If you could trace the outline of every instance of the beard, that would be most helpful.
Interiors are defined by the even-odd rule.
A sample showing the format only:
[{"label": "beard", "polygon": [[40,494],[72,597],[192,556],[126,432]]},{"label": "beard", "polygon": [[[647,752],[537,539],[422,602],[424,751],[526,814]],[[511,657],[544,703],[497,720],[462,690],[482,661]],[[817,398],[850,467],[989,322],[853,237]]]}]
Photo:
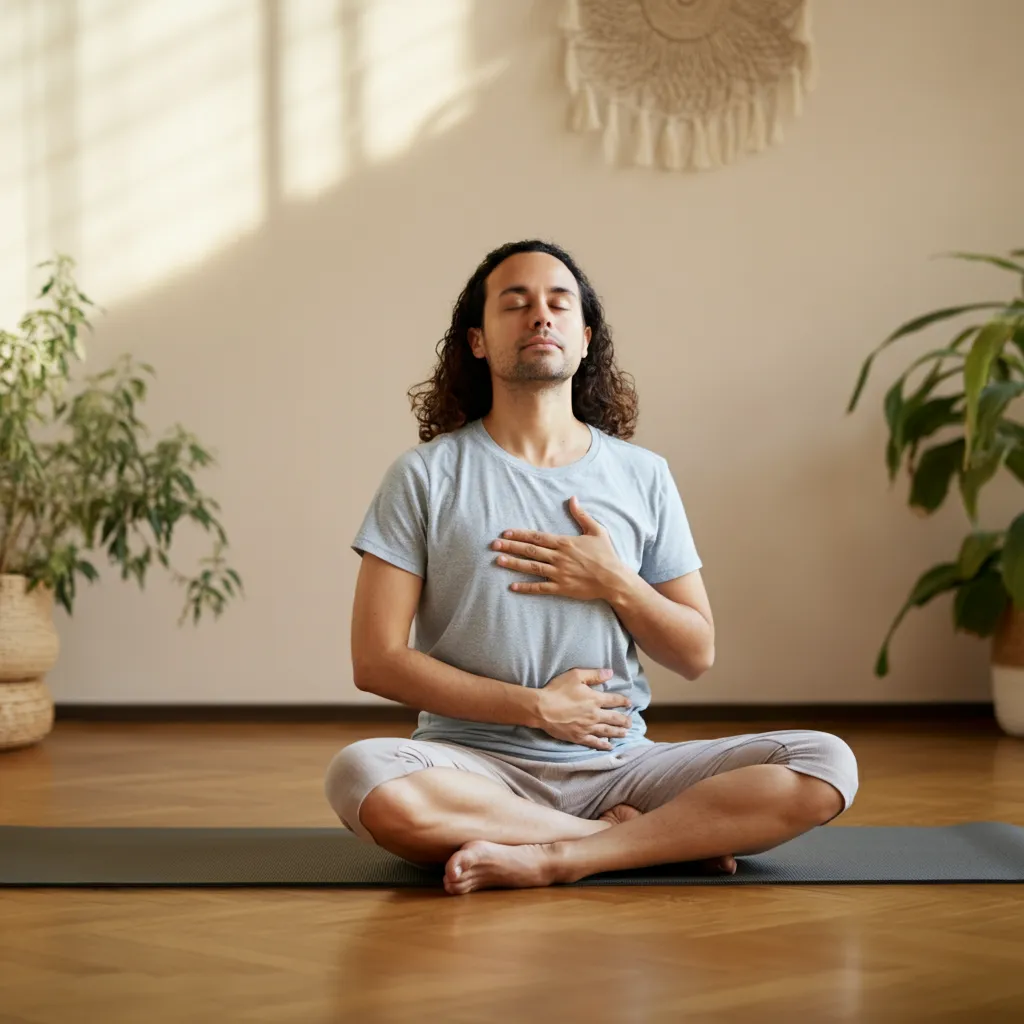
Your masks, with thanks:
[{"label": "beard", "polygon": [[570,358],[564,349],[560,349],[541,353],[520,349],[514,354],[513,361],[500,367],[498,376],[509,383],[520,382],[547,382],[553,385],[561,383],[573,377],[578,367],[573,365]]},{"label": "beard", "polygon": [[574,371],[562,353],[558,358],[541,358],[531,357],[527,360],[519,360],[512,368],[511,373],[506,376],[506,380],[519,382],[534,381],[545,381],[553,383],[560,383],[572,377]]}]

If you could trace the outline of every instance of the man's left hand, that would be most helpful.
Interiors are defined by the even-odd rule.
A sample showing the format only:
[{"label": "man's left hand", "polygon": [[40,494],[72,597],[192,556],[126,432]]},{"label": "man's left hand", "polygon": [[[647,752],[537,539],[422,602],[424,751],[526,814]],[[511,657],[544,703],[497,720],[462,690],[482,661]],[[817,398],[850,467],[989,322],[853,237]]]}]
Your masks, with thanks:
[{"label": "man's left hand", "polygon": [[497,561],[502,567],[545,578],[544,582],[519,582],[511,584],[511,589],[519,593],[560,595],[581,600],[605,599],[628,569],[617,555],[607,530],[581,508],[575,495],[570,500],[570,511],[584,532],[578,536],[559,535],[523,530],[507,530],[492,545],[493,549],[502,552]]}]

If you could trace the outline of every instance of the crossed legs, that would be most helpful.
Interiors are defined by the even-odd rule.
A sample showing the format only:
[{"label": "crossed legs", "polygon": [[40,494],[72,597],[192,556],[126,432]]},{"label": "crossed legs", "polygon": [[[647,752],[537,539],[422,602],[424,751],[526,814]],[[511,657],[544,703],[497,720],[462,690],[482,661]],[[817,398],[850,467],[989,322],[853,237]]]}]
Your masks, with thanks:
[{"label": "crossed legs", "polygon": [[767,850],[835,817],[844,807],[843,795],[829,783],[779,764],[755,764],[729,770],[701,780],[645,815],[607,815],[596,821],[577,818],[513,795],[490,779],[447,768],[428,768],[377,786],[363,801],[359,819],[379,845],[414,862],[446,862],[445,889],[455,895],[483,888],[539,886],[570,882],[595,873],[683,861],[716,861],[730,871],[732,855]]}]

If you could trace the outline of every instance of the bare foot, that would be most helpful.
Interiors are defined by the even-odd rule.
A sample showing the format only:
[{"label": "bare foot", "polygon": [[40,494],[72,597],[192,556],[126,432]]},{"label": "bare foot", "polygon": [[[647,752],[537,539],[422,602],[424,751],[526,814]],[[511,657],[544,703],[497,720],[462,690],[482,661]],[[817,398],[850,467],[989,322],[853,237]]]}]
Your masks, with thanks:
[{"label": "bare foot", "polygon": [[[607,822],[611,825],[617,825],[634,818],[641,816],[642,812],[630,805],[623,803],[611,808],[599,816],[598,820]],[[735,858],[731,854],[696,862],[712,873],[731,874],[735,873],[737,869]]]},{"label": "bare foot", "polygon": [[450,857],[446,865],[444,887],[449,894],[458,895],[485,888],[514,888],[548,886],[555,881],[556,863],[550,846],[537,844],[509,846],[482,840],[474,840],[464,845]]}]

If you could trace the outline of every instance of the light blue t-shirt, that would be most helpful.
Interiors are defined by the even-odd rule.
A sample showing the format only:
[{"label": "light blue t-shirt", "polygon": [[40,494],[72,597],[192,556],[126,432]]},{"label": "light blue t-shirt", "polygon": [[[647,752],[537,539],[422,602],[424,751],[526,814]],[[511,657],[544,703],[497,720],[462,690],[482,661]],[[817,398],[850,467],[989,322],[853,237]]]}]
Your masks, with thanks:
[{"label": "light blue t-shirt", "polygon": [[[611,740],[614,750],[649,742],[641,712],[650,704],[650,689],[631,636],[606,600],[583,601],[558,595],[518,593],[508,587],[513,581],[537,581],[541,578],[498,566],[492,544],[506,529],[527,529],[575,536],[583,532],[569,510],[570,496],[608,530],[619,558],[651,585],[684,575],[701,567],[682,502],[665,458],[591,426],[592,444],[584,456],[570,465],[542,469],[510,454],[493,440],[480,419],[405,451],[388,468],[351,546],[359,553],[369,552],[424,579],[413,631],[415,649],[465,671],[520,686],[539,687],[572,668],[611,668],[615,674],[598,688],[627,694],[634,710],[629,735]],[[475,722],[422,711],[412,738],[451,741],[471,747],[538,760],[566,762],[602,755],[593,748],[555,738],[541,730],[523,726]]]}]

